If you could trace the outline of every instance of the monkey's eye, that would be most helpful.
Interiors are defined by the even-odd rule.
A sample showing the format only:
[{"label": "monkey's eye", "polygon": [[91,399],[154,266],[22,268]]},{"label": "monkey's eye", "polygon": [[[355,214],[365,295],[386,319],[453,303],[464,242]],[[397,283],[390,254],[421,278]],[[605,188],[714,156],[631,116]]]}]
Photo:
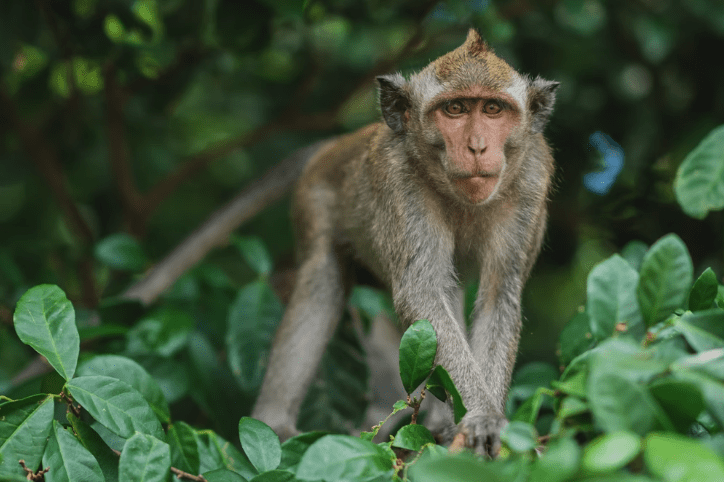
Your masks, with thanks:
[{"label": "monkey's eye", "polygon": [[459,115],[465,112],[465,107],[461,101],[451,101],[444,106],[444,112],[450,115],[455,116]]},{"label": "monkey's eye", "polygon": [[495,100],[490,100],[485,103],[483,108],[485,113],[489,115],[495,115],[499,113],[503,110],[503,107],[499,101]]}]

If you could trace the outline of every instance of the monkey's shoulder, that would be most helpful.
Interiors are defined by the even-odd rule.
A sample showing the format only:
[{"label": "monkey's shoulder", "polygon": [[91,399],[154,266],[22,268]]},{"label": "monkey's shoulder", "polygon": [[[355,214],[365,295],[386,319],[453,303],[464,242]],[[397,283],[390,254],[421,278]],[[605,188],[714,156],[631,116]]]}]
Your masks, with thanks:
[{"label": "monkey's shoulder", "polygon": [[380,131],[384,127],[380,122],[363,127],[352,133],[340,136],[329,143],[311,158],[303,173],[301,183],[306,184],[316,184],[321,182],[336,187],[341,186],[346,175],[353,169],[351,165],[367,158],[375,143]]}]

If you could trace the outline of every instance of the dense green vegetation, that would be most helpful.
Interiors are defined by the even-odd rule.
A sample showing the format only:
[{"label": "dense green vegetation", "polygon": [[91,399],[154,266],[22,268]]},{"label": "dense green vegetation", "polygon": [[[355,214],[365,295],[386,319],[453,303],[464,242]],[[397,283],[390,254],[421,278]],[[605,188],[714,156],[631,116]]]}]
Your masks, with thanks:
[{"label": "dense green vegetation", "polygon": [[[52,466],[45,480],[167,480],[170,468],[210,480],[389,480],[393,473],[414,480],[513,480],[671,481],[724,479],[724,294],[721,283],[724,266],[724,82],[724,65],[709,56],[724,49],[724,7],[716,0],[631,2],[586,0],[548,2],[500,1],[197,0],[40,0],[36,2],[4,1],[0,6],[0,480],[26,480],[19,459],[32,471]],[[463,455],[448,458],[419,425],[404,425],[392,443],[374,444],[368,438],[310,432],[281,445],[265,425],[247,418],[262,379],[268,348],[288,294],[293,251],[286,198],[253,217],[226,223],[222,234],[191,250],[200,260],[172,251],[216,210],[295,149],[378,120],[373,77],[397,69],[408,73],[461,43],[469,26],[478,27],[499,55],[522,71],[562,82],[548,132],[558,165],[546,245],[524,296],[525,321],[521,350],[508,405],[509,426],[500,460],[485,462]],[[389,312],[389,298],[375,289],[359,285],[301,412],[300,428],[340,433],[362,429],[371,381],[356,319],[366,328],[379,312]],[[415,343],[403,340],[400,376],[410,392],[430,375],[431,339],[422,328]],[[585,175],[610,169],[598,148],[602,139],[621,148],[624,164],[605,191],[588,191]],[[186,263],[160,288],[146,284],[154,269],[181,258]],[[429,392],[455,391],[437,368]],[[403,464],[395,460],[400,448],[409,450]]]}]

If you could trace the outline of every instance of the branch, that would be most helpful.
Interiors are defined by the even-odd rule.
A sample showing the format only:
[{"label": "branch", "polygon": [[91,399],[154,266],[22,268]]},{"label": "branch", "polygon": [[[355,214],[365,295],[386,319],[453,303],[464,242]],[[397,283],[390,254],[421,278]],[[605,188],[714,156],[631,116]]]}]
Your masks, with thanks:
[{"label": "branch", "polygon": [[65,178],[58,158],[48,142],[36,128],[23,121],[13,100],[6,92],[4,85],[0,85],[0,109],[13,126],[19,137],[24,149],[46,182],[73,230],[83,243],[91,244],[93,240],[92,231],[83,218],[65,186]]},{"label": "branch", "polygon": [[300,175],[307,159],[330,141],[325,140],[299,150],[269,170],[258,180],[242,191],[226,205],[213,213],[211,217],[154,267],[146,277],[133,285],[124,293],[124,297],[138,300],[145,304],[149,304],[174,284],[180,276],[203,258],[212,248],[225,244],[230,234],[240,225],[258,213],[264,208],[284,195]]}]

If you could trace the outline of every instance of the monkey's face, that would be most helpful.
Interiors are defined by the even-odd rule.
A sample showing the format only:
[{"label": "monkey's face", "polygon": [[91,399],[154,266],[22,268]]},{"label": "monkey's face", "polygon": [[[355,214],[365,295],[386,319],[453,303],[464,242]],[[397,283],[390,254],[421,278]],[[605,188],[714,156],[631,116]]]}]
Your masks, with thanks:
[{"label": "monkey's face", "polygon": [[520,107],[517,101],[509,94],[483,86],[476,86],[471,88],[459,91],[447,92],[436,97],[428,114],[444,141],[444,154],[441,160],[449,181],[466,201],[475,204],[482,203],[493,195],[506,167],[506,145],[512,132],[520,123]]},{"label": "monkey's face", "polygon": [[513,183],[522,166],[527,148],[543,130],[552,109],[558,84],[538,78],[531,80],[517,72],[504,61],[495,55],[476,31],[471,29],[463,45],[435,60],[424,69],[407,80],[399,74],[378,77],[380,88],[380,105],[385,121],[394,134],[404,141],[408,153],[419,161],[442,191],[465,203],[482,204],[493,198],[502,185]]}]

